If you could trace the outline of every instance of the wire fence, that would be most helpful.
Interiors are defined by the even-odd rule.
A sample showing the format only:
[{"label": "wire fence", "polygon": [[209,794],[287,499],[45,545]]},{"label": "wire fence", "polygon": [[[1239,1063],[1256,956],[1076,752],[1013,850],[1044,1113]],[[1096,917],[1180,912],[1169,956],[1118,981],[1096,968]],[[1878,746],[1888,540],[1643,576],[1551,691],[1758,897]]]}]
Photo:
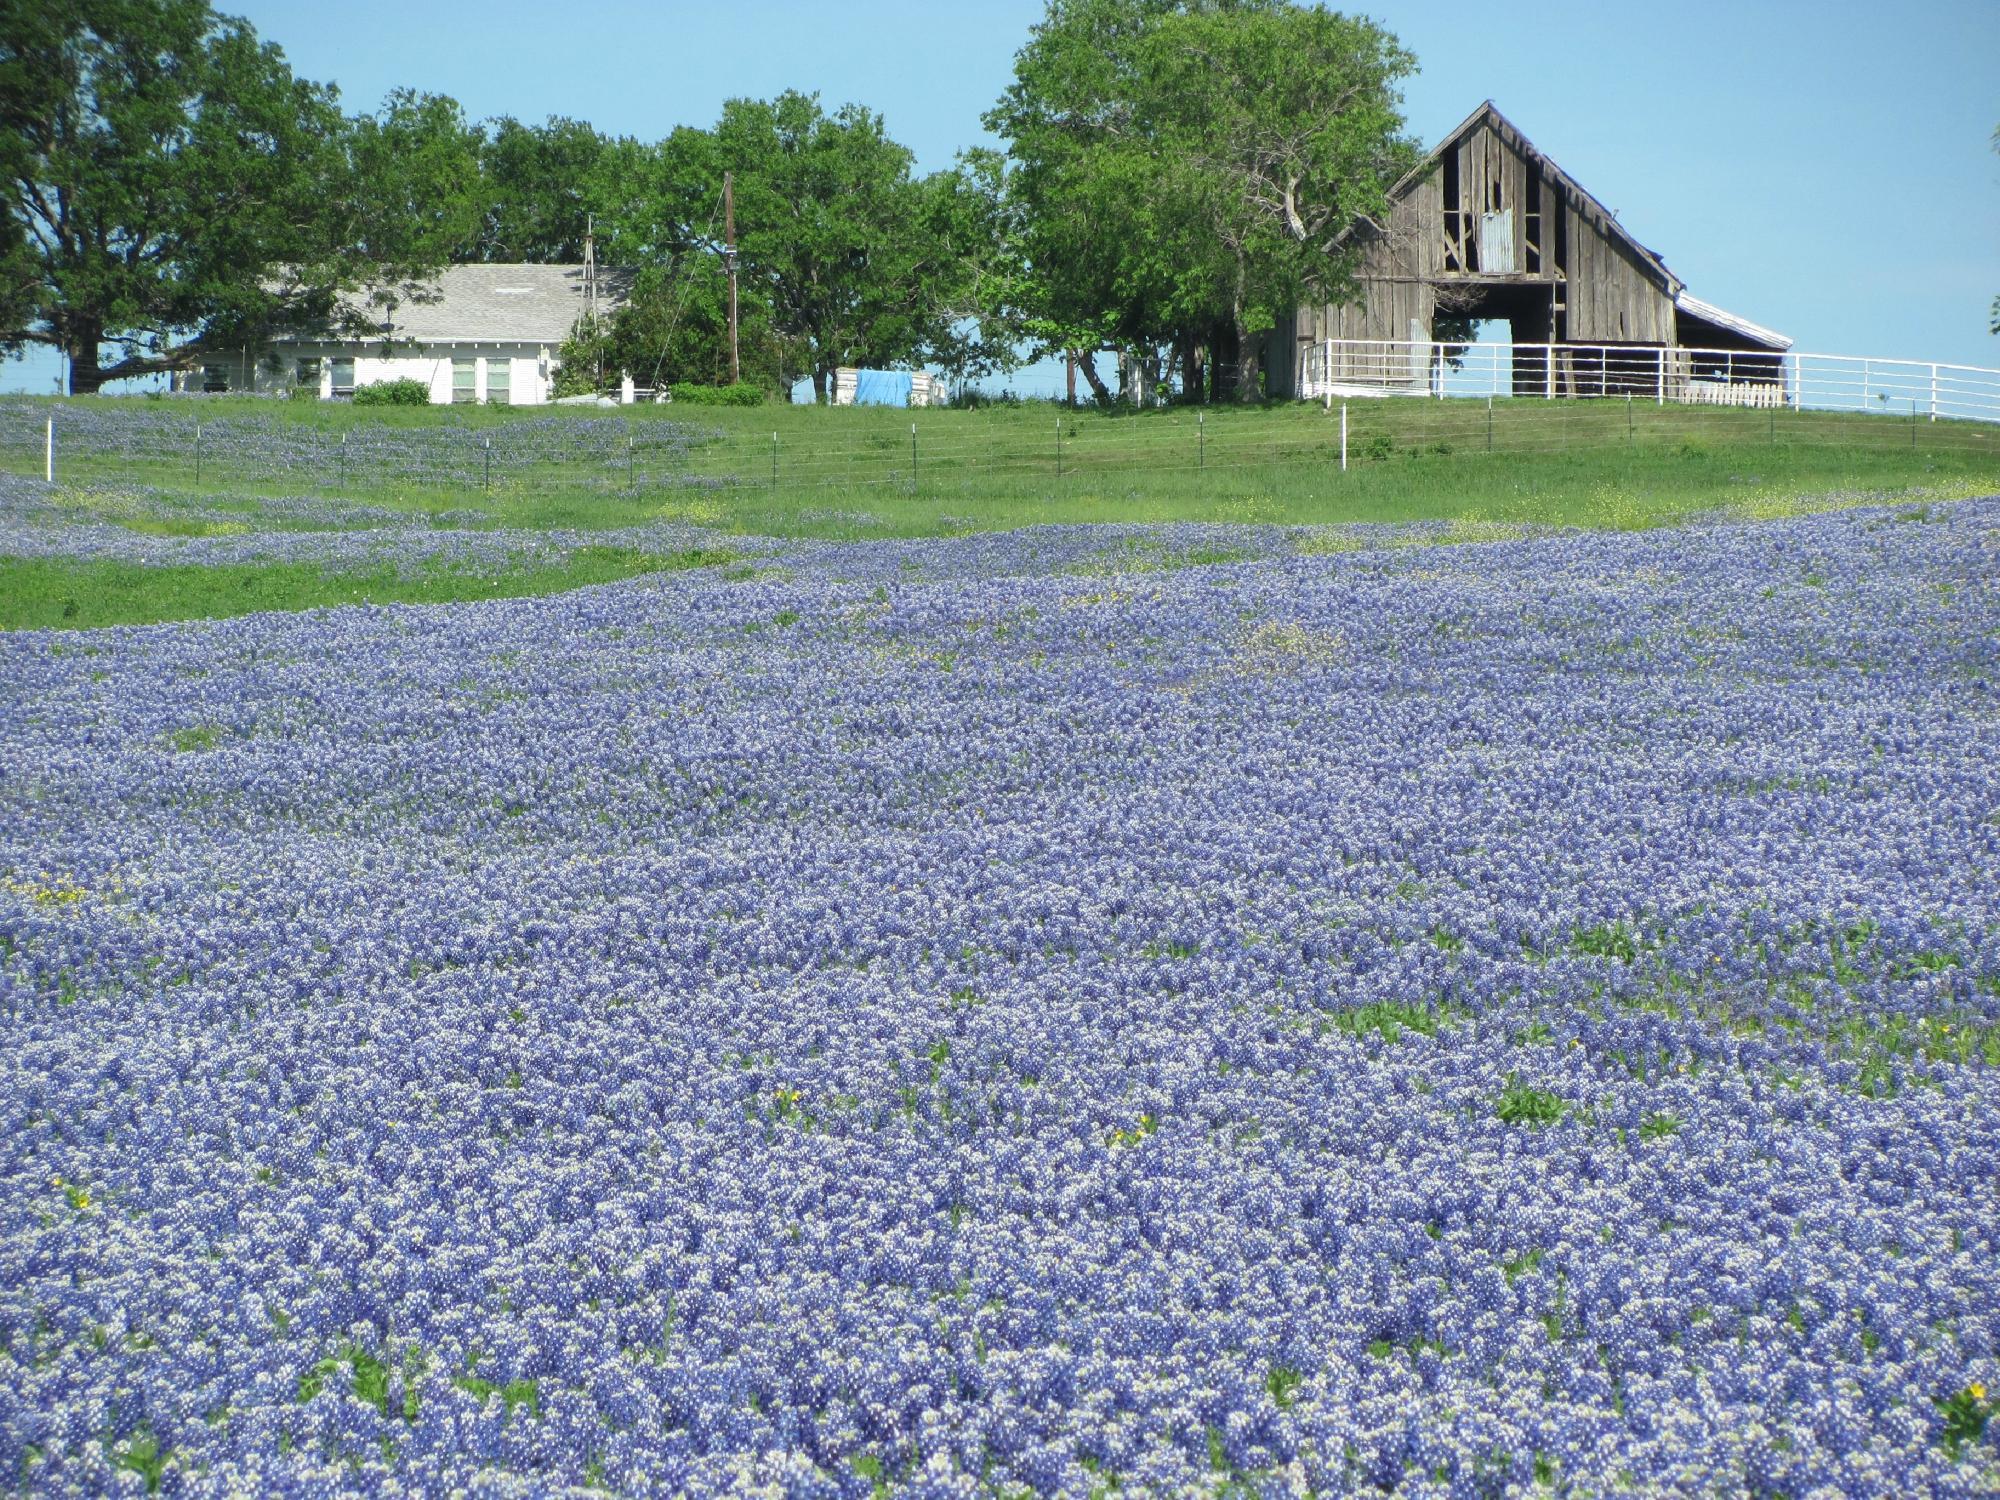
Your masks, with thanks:
[{"label": "wire fence", "polygon": [[187,488],[356,492],[426,488],[456,493],[593,491],[664,495],[679,491],[880,490],[938,494],[983,485],[1047,487],[1105,483],[1124,475],[1272,470],[1273,478],[1322,476],[1414,461],[1626,453],[1653,462],[1766,449],[1776,455],[1900,453],[1992,468],[2000,488],[2000,426],[1877,401],[1864,408],[1833,410],[1801,404],[1648,400],[1635,392],[1589,398],[1367,399],[1327,393],[1311,405],[1111,413],[1054,406],[913,412],[855,409],[785,412],[763,427],[752,412],[726,420],[681,420],[656,409],[635,415],[518,414],[473,427],[444,420],[391,426],[363,422],[341,429],[281,416],[204,415],[188,403],[0,403],[0,468],[45,477]]}]

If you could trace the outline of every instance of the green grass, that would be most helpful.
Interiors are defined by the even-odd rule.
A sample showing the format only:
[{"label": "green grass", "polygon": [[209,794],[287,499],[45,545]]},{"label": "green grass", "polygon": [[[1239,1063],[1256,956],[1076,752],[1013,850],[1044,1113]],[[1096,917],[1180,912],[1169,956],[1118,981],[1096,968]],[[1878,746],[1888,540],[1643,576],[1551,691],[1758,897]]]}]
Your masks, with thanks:
[{"label": "green grass", "polygon": [[734,560],[735,555],[719,548],[658,556],[627,548],[592,547],[576,550],[560,566],[528,565],[483,572],[436,566],[402,577],[393,566],[348,573],[329,573],[318,563],[156,567],[109,561],[0,558],[0,629],[79,628],[204,618],[223,618],[270,610],[296,610],[343,604],[426,604],[534,596],[651,573],[717,566]]},{"label": "green grass", "polygon": [[[662,521],[698,524],[725,534],[849,539],[948,535],[1049,523],[1194,521],[1299,525],[1446,522],[1453,542],[1510,536],[1523,524],[1638,529],[1717,512],[1758,519],[1854,503],[1920,502],[1912,517],[1930,518],[1932,502],[2000,491],[2000,427],[1891,417],[1509,399],[1484,401],[1361,400],[1348,403],[1350,470],[1338,467],[1339,412],[1308,405],[1112,413],[1037,405],[970,411],[792,407],[583,409],[580,417],[691,423],[708,435],[687,460],[691,474],[730,481],[721,488],[626,488],[623,465],[495,478],[494,488],[378,485],[350,470],[345,486],[323,471],[319,491],[456,526],[598,529]],[[387,569],[330,575],[317,564],[153,568],[94,561],[0,559],[0,629],[82,628],[355,603],[435,603],[532,595],[725,559],[719,550],[674,558],[606,547],[582,549],[559,566],[522,564],[487,573],[438,567],[404,578]],[[58,410],[58,502],[85,519],[169,537],[299,528],[299,519],[260,515],[259,495],[313,493],[311,476],[263,479],[209,444],[198,488],[185,454],[63,457]],[[362,423],[476,433],[515,422],[568,418],[568,408],[384,408],[230,398],[200,403],[203,422],[254,415],[321,439]],[[153,501],[139,507],[106,487],[139,484],[226,514],[176,516]],[[0,469],[40,474],[40,444],[0,451]],[[1299,538],[1300,551],[1345,551],[1356,539],[1333,530]],[[1160,566],[1227,559],[1227,549],[1197,549]],[[770,481],[774,433],[779,477]]]},{"label": "green grass", "polygon": [[[1497,400],[1489,416],[1485,402],[1394,399],[1348,403],[1350,471],[1339,470],[1339,412],[1308,404],[1112,413],[1038,405],[970,411],[772,406],[757,409],[644,407],[580,413],[635,423],[682,421],[711,434],[689,458],[690,473],[732,481],[724,490],[627,489],[623,460],[457,488],[371,485],[365,472],[321,473],[325,489],[415,513],[480,508],[492,525],[597,527],[671,518],[742,533],[826,537],[923,536],[1073,521],[1346,523],[1426,520],[1632,528],[1723,508],[1758,516],[1870,495],[1967,495],[2000,489],[2000,427],[1962,422],[1918,423],[1887,415],[1665,407],[1609,401]],[[364,422],[476,432],[551,415],[550,408],[353,408],[342,403],[203,401],[203,420],[255,415],[326,436]],[[58,476],[85,483],[146,483],[186,491],[194,481],[186,455],[62,459]],[[205,497],[250,494],[274,482],[240,472],[211,444],[200,485]],[[0,453],[0,466],[38,474],[40,444]],[[300,477],[276,483],[291,491],[313,487]]]}]

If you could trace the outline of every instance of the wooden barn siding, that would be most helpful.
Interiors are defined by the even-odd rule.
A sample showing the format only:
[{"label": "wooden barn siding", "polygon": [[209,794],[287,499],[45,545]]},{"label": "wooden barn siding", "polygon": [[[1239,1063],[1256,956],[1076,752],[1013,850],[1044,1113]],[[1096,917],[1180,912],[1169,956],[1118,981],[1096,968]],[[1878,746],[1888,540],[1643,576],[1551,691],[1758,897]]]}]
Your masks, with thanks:
[{"label": "wooden barn siding", "polygon": [[1569,342],[1671,344],[1674,340],[1674,309],[1672,299],[1624,245],[1605,234],[1596,217],[1573,203],[1567,205],[1569,262],[1565,300],[1567,312],[1564,333]]},{"label": "wooden barn siding", "polygon": [[[1447,281],[1445,213],[1454,208],[1476,240],[1477,214],[1511,209],[1514,268],[1520,284],[1548,292],[1556,269],[1557,214],[1564,215],[1567,234],[1566,280],[1555,292],[1564,305],[1561,339],[1575,343],[1674,345],[1676,334],[1673,300],[1640,258],[1610,234],[1606,220],[1582,198],[1573,199],[1521,146],[1487,124],[1468,134],[1456,147],[1457,199],[1446,203],[1444,160],[1392,205],[1389,234],[1374,241],[1362,255],[1356,303],[1301,309],[1287,329],[1295,351],[1282,393],[1291,393],[1305,344],[1330,339],[1378,345],[1342,351],[1331,374],[1336,379],[1373,382],[1401,378],[1402,352],[1390,344],[1410,339],[1412,321],[1433,329],[1438,291],[1425,278]],[[1539,214],[1538,273],[1526,273],[1530,207]],[[1523,339],[1548,336],[1531,325],[1518,329]],[[1284,341],[1274,338],[1272,352],[1277,355]]]},{"label": "wooden barn siding", "polygon": [[[1476,239],[1477,215],[1497,210],[1513,211],[1512,236],[1513,264],[1517,271],[1525,267],[1526,221],[1529,204],[1530,167],[1522,155],[1487,126],[1470,134],[1458,147],[1458,203],[1440,205],[1459,212],[1462,233],[1469,224],[1474,230],[1466,238]],[[1436,243],[1437,271],[1443,271],[1444,226],[1441,218]],[[1438,175],[1435,191],[1442,193],[1442,174]]]}]

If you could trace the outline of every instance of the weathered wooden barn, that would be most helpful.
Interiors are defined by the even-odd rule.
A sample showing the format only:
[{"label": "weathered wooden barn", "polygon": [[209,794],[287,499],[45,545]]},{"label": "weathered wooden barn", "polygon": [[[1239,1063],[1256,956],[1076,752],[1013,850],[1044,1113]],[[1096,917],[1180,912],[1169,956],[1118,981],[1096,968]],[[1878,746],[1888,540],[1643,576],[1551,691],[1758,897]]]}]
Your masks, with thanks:
[{"label": "weathered wooden barn", "polygon": [[[1266,353],[1267,391],[1273,396],[1294,396],[1333,386],[1423,388],[1436,364],[1436,341],[1463,338],[1467,322],[1505,320],[1515,346],[1554,345],[1554,370],[1544,349],[1515,348],[1512,386],[1518,394],[1595,395],[1647,390],[1664,380],[1742,387],[1731,403],[1759,405],[1783,400],[1782,354],[1790,339],[1693,298],[1657,253],[1640,243],[1605,206],[1526,139],[1488,100],[1392,189],[1388,223],[1362,225],[1358,296],[1351,304],[1299,308],[1275,330]],[[1727,356],[1712,373],[1705,362],[1663,350],[1720,350]]]}]

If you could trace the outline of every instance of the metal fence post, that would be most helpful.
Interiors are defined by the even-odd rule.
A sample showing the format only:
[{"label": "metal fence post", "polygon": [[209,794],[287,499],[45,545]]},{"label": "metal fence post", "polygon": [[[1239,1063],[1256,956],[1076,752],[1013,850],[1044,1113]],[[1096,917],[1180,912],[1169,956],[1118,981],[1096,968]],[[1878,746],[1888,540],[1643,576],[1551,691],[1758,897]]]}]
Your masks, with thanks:
[{"label": "metal fence post", "polygon": [[771,486],[774,492],[778,485],[779,435],[775,429],[772,434],[771,445]]},{"label": "metal fence post", "polygon": [[1055,434],[1055,472],[1058,482],[1062,477],[1062,421],[1060,417],[1056,421]]},{"label": "metal fence post", "polygon": [[54,424],[53,413],[46,418],[45,435],[45,481],[52,484],[54,477]]},{"label": "metal fence post", "polygon": [[1340,453],[1341,469],[1344,474],[1348,468],[1348,408],[1347,403],[1343,401],[1341,409],[1341,422]]},{"label": "metal fence post", "polygon": [[912,472],[911,473],[912,486],[913,490],[918,482],[918,442],[917,425],[913,420],[911,427]]},{"label": "metal fence post", "polygon": [[1494,446],[1494,398],[1490,393],[1487,402],[1486,421],[1486,447],[1489,454],[1493,452]]},{"label": "metal fence post", "polygon": [[1205,471],[1205,412],[1198,412],[1198,471]]},{"label": "metal fence post", "polygon": [[197,420],[194,427],[194,484],[198,490],[201,481],[202,435],[201,422]]},{"label": "metal fence post", "polygon": [[483,444],[483,489],[490,493],[491,446],[491,439],[490,434],[485,436]]}]

